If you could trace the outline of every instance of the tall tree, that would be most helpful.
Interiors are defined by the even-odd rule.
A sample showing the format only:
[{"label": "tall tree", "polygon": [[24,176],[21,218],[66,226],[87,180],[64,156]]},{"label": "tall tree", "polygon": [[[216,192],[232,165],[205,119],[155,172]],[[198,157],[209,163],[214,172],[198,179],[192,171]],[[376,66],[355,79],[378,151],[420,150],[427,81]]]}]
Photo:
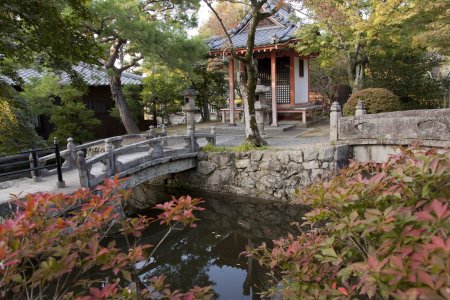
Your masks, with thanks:
[{"label": "tall tree", "polygon": [[108,71],[111,92],[122,121],[128,133],[135,133],[139,131],[122,91],[121,76],[123,72],[139,66],[143,59],[159,62],[163,61],[169,65],[189,64],[192,58],[207,50],[199,40],[189,39],[182,26],[189,26],[195,24],[195,14],[190,14],[198,8],[198,1],[168,1],[164,0],[158,1],[149,0],[145,1],[137,0],[104,0],[102,1],[93,1],[91,10],[95,12],[98,22],[86,26],[96,37],[96,38],[104,47],[104,55],[100,61]]},{"label": "tall tree", "polygon": [[157,126],[157,117],[161,117],[163,119],[169,120],[169,114],[180,111],[182,106],[182,100],[180,96],[181,91],[187,87],[188,83],[186,79],[186,74],[180,70],[172,70],[164,66],[153,66],[148,75],[144,80],[144,87],[142,93],[144,105],[153,116],[154,125]]},{"label": "tall tree", "polygon": [[228,28],[225,25],[221,15],[217,11],[214,7],[212,1],[207,0],[203,0],[217,18],[229,42],[230,52],[233,58],[243,62],[245,66],[247,76],[247,80],[243,83],[244,89],[243,94],[245,94],[245,103],[244,108],[246,141],[257,147],[266,144],[261,137],[257,127],[255,112],[255,92],[257,84],[257,60],[254,58],[253,53],[255,45],[255,33],[259,22],[273,15],[284,5],[284,1],[278,1],[276,6],[269,11],[263,11],[263,7],[269,0],[253,0],[249,1],[249,14],[251,14],[251,18],[248,30],[246,51],[245,56],[240,56],[235,53],[231,35]]},{"label": "tall tree", "polygon": [[297,49],[302,53],[307,54],[315,52],[322,56],[330,58],[343,56],[346,63],[348,82],[354,91],[365,87],[367,71],[370,65],[370,60],[381,50],[385,47],[411,45],[413,40],[420,40],[422,30],[434,28],[440,34],[435,45],[421,45],[421,48],[445,48],[446,41],[445,36],[449,33],[447,23],[449,6],[448,1],[442,0],[435,1],[413,0],[344,0],[340,1],[332,0],[297,0],[301,5],[300,13],[306,15],[307,22],[298,30],[298,37],[302,40]]},{"label": "tall tree", "polygon": [[223,70],[223,63],[212,61],[208,62],[202,62],[195,64],[193,74],[190,76],[193,87],[199,92],[199,96],[197,97],[203,121],[210,121],[209,105],[217,109],[217,110],[226,106],[226,101],[225,96],[228,90],[228,83],[225,79],[225,73]]}]

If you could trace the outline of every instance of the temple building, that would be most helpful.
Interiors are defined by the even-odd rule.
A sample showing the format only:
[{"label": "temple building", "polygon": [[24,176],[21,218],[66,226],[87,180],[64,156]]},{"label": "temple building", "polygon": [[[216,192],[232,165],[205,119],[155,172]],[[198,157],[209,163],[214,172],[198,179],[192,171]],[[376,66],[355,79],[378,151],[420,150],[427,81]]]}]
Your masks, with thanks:
[{"label": "temple building", "polygon": [[[293,116],[298,112],[302,113],[305,107],[309,106],[310,74],[310,56],[301,56],[294,50],[293,46],[300,42],[295,36],[298,26],[288,19],[292,11],[289,5],[285,5],[272,16],[261,21],[256,29],[255,40],[254,56],[258,61],[258,77],[262,85],[266,85],[271,87],[270,91],[265,94],[265,99],[271,99],[271,125],[277,126],[280,117]],[[231,125],[235,123],[234,117],[236,110],[241,111],[233,104],[236,97],[235,89],[237,72],[244,71],[244,65],[239,61],[232,58],[230,51],[230,44],[227,37],[213,37],[207,42],[210,48],[209,53],[211,57],[222,57],[229,61],[229,107],[223,111],[222,116],[229,112]],[[230,31],[235,54],[245,55],[249,24],[252,17],[250,13],[236,27]],[[276,1],[269,1],[263,7],[263,11],[269,11],[276,5]],[[303,112],[305,120],[308,112]]]}]

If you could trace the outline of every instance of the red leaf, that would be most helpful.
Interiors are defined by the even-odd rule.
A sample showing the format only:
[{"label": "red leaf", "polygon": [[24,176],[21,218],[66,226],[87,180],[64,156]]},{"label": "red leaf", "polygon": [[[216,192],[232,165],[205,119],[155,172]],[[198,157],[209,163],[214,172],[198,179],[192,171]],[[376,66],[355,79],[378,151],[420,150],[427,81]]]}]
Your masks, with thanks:
[{"label": "red leaf", "polygon": [[422,271],[419,271],[418,273],[418,277],[419,281],[427,285],[431,288],[434,289],[434,284],[433,280],[430,275]]},{"label": "red leaf", "polygon": [[339,291],[344,295],[347,296],[349,296],[349,294],[347,290],[343,287],[339,287],[338,290]]}]

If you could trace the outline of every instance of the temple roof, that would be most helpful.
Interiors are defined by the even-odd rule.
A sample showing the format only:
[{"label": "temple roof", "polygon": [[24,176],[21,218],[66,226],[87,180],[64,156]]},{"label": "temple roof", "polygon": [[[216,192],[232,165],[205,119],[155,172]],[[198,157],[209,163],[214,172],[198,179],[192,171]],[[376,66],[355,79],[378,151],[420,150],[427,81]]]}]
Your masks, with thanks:
[{"label": "temple roof", "polygon": [[[94,65],[84,63],[80,63],[80,64],[73,66],[73,70],[80,75],[84,82],[89,86],[109,86],[109,82],[107,72],[104,68]],[[17,69],[17,75],[26,83],[30,83],[32,78],[41,78],[47,73],[34,69]],[[141,85],[143,77],[138,75],[123,72],[121,77],[121,81],[123,85]],[[69,84],[71,81],[69,74],[65,72],[59,73],[61,79],[60,84]],[[0,76],[0,80],[4,81],[10,85],[17,85],[11,78],[4,76]]]},{"label": "temple roof", "polygon": [[[298,26],[289,20],[290,12],[290,7],[283,6],[273,15],[267,19],[263,24],[259,24],[255,34],[255,47],[278,44],[283,43],[295,38],[295,33],[298,28]],[[229,31],[233,43],[233,47],[237,49],[246,47],[248,33],[246,29],[252,17],[250,12],[246,16],[236,27]],[[228,38],[216,36],[208,40],[207,43],[210,48],[210,51],[220,50],[224,50],[224,48],[229,48]],[[269,11],[275,7],[277,1],[269,0],[263,7],[263,11]]]}]

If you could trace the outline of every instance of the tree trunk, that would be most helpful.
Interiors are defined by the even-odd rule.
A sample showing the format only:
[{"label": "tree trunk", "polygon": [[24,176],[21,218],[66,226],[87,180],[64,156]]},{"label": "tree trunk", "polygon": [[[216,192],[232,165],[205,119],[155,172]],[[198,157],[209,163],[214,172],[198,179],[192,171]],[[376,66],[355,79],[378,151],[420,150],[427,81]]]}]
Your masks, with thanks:
[{"label": "tree trunk", "polygon": [[259,8],[253,7],[253,15],[250,23],[250,27],[248,32],[247,47],[247,51],[245,57],[245,65],[247,72],[247,81],[245,91],[246,91],[244,107],[246,141],[257,147],[259,147],[267,144],[261,137],[257,127],[254,103],[255,105],[255,91],[257,83],[257,61],[253,58],[253,53],[255,41],[255,34],[257,26],[260,20],[259,12]]},{"label": "tree trunk", "polygon": [[122,90],[121,79],[121,73],[117,70],[109,70],[112,71],[109,76],[109,80],[112,97],[119,112],[121,120],[128,134],[139,133],[139,129],[132,115],[127,102],[126,101]]},{"label": "tree trunk", "polygon": [[202,99],[202,120],[205,121],[210,121],[210,116],[208,104],[207,98],[205,94],[203,92]]}]

